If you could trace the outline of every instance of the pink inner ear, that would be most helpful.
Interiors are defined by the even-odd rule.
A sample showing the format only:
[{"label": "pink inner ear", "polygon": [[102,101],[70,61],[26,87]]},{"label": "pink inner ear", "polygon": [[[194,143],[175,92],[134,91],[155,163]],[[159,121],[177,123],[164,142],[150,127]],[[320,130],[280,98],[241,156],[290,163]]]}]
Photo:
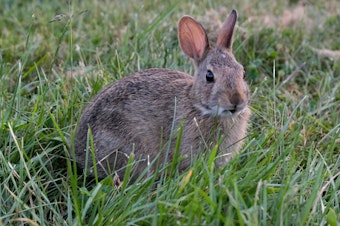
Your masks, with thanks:
[{"label": "pink inner ear", "polygon": [[203,57],[204,53],[208,47],[208,42],[206,34],[204,30],[201,25],[189,17],[183,17],[180,22],[179,25],[179,39],[181,47],[184,53],[191,58],[196,59],[200,59]]}]

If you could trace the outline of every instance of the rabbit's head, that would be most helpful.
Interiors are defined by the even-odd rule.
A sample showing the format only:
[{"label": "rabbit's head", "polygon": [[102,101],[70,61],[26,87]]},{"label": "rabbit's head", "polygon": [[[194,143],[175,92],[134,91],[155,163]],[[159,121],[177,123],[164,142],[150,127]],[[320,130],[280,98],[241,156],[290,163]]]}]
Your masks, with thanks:
[{"label": "rabbit's head", "polygon": [[199,23],[189,16],[185,16],[179,21],[178,28],[178,35],[181,48],[185,54],[194,60],[196,72],[195,73],[195,82],[193,88],[196,101],[196,107],[200,109],[203,115],[220,116],[224,116],[237,115],[247,108],[249,96],[249,89],[244,77],[244,70],[242,65],[237,62],[232,52],[232,41],[234,29],[237,19],[237,13],[234,9],[226,19],[219,33],[215,47],[211,47],[208,40],[207,35],[203,27]]}]

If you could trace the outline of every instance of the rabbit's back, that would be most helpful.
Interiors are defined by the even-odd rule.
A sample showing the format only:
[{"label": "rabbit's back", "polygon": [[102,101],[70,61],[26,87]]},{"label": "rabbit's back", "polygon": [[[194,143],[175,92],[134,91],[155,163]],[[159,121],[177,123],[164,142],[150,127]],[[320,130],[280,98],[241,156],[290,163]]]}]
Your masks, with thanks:
[{"label": "rabbit's back", "polygon": [[[192,88],[193,79],[190,75],[180,72],[167,69],[150,69],[127,76],[123,79],[116,82],[99,93],[88,105],[85,109],[79,123],[75,141],[75,150],[77,158],[77,162],[83,167],[88,164],[90,168],[92,164],[91,156],[91,152],[86,151],[89,128],[95,145],[95,154],[99,176],[104,176],[118,169],[126,167],[127,159],[133,150],[137,161],[146,161],[146,158],[153,159],[158,153],[161,148],[162,142],[167,142],[171,131],[171,126],[174,120],[173,116],[177,111],[176,121],[188,114],[187,111],[195,111],[189,106],[193,106],[190,93]],[[111,169],[107,169],[110,165]]]}]

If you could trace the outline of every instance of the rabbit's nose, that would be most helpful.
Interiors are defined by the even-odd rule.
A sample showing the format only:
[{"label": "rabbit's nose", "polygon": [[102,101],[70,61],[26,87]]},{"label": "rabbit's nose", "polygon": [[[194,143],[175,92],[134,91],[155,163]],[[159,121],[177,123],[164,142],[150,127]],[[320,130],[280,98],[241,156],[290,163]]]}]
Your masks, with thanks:
[{"label": "rabbit's nose", "polygon": [[239,92],[235,92],[231,97],[230,99],[230,103],[237,108],[237,106],[242,105],[240,104],[244,103],[244,99],[240,93]]},{"label": "rabbit's nose", "polygon": [[246,102],[244,96],[238,92],[236,92],[231,96],[230,100],[229,100],[232,107],[232,108],[228,110],[233,114],[240,111],[244,108],[245,105],[243,104]]}]

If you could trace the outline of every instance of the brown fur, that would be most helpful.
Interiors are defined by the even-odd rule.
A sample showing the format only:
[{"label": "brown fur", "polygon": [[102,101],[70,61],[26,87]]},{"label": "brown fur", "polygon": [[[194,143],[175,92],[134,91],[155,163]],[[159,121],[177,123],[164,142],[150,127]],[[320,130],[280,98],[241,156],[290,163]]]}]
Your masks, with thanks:
[{"label": "brown fur", "polygon": [[[179,21],[179,39],[183,52],[195,61],[195,77],[191,76],[181,72],[168,69],[149,69],[132,74],[116,82],[98,94],[88,105],[84,110],[76,133],[75,144],[76,159],[82,168],[93,167],[91,154],[86,147],[89,127],[91,130],[95,146],[95,153],[98,173],[100,177],[104,177],[115,171],[122,179],[129,155],[134,152],[136,163],[134,174],[136,178],[147,166],[148,162],[156,158],[170,137],[173,122],[174,128],[169,157],[169,161],[171,161],[177,136],[176,130],[183,124],[183,134],[180,149],[180,155],[186,157],[180,164],[180,170],[188,167],[193,158],[204,151],[213,147],[222,134],[224,139],[219,147],[220,156],[215,162],[222,167],[240,148],[246,133],[247,123],[250,116],[250,111],[248,107],[249,90],[244,78],[244,69],[235,59],[232,53],[232,39],[234,28],[238,15],[234,9],[225,22],[220,32],[216,48],[210,48],[207,36],[202,26],[191,17],[185,16]],[[209,82],[206,77],[208,69],[214,74],[214,82]]]}]

